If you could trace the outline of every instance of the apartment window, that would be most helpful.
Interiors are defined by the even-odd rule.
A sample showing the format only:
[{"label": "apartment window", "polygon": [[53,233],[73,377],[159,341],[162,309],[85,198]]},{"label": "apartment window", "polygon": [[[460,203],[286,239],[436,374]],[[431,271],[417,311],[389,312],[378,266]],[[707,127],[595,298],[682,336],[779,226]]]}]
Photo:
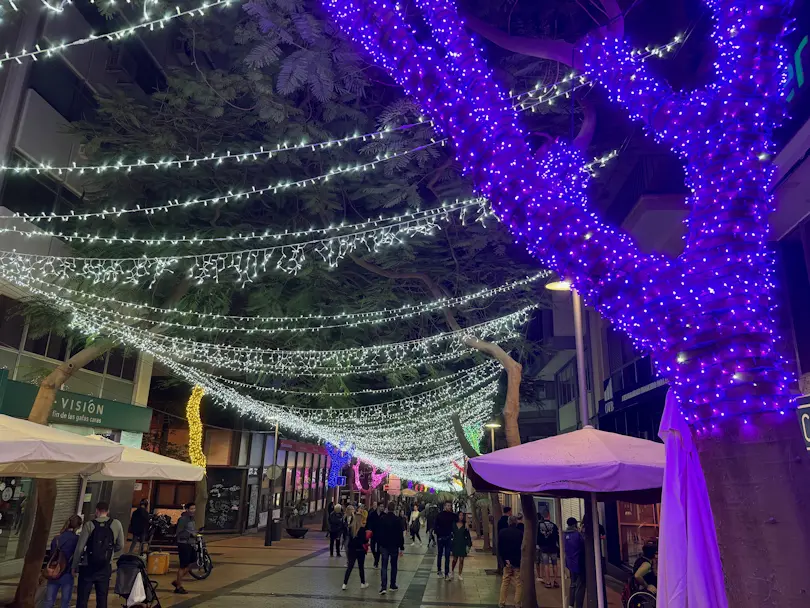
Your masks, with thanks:
[{"label": "apartment window", "polygon": [[[83,369],[99,373],[104,373],[105,361],[108,353],[104,353],[97,358],[85,365]],[[70,356],[72,356],[83,350],[87,346],[85,341],[81,339],[74,339],[71,344],[70,352]]]},{"label": "apartment window", "polygon": [[64,337],[50,331],[49,333],[39,337],[27,336],[23,349],[27,352],[44,356],[54,359],[64,361],[66,357],[67,347],[67,341]]},{"label": "apartment window", "polygon": [[137,361],[136,354],[131,350],[125,347],[119,347],[110,351],[106,371],[107,375],[131,381],[134,379]]},{"label": "apartment window", "polygon": [[14,313],[18,302],[5,296],[0,295],[0,346],[4,346],[10,348],[19,349],[24,329],[25,321],[21,315]]},{"label": "apartment window", "polygon": [[94,115],[97,107],[92,91],[81,78],[76,75],[64,61],[59,58],[55,58],[51,61],[38,61],[33,63],[30,76],[29,87],[35,91],[68,121],[72,122],[91,119]]},{"label": "apartment window", "polygon": [[[76,209],[82,200],[63,184],[44,174],[28,173],[24,174],[11,172],[5,174],[2,195],[2,205],[16,212],[33,214],[42,213],[64,213]],[[16,152],[11,155],[11,165],[24,165],[29,164],[26,158]]]}]

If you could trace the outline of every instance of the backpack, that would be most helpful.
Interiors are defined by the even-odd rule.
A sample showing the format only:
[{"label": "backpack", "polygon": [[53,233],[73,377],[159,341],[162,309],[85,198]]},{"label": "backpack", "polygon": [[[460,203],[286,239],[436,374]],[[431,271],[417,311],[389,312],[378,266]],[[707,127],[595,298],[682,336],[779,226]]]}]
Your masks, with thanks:
[{"label": "backpack", "polygon": [[91,533],[86,546],[87,564],[92,568],[99,568],[110,565],[114,551],[114,535],[111,528],[112,518],[107,521],[103,522],[92,521],[93,529]]},{"label": "backpack", "polygon": [[67,560],[65,555],[60,549],[57,540],[57,545],[55,550],[51,555],[44,570],[44,576],[50,580],[58,580],[67,570]]}]

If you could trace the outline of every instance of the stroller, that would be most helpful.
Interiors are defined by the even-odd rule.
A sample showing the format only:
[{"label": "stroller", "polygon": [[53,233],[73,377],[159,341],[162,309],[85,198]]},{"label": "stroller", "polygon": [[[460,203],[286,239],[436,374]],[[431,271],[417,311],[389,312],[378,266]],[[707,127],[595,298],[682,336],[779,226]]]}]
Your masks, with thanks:
[{"label": "stroller", "polygon": [[117,560],[117,574],[114,592],[125,600],[124,607],[155,608],[162,608],[156,592],[157,582],[149,580],[144,562],[138,555],[124,554]]}]

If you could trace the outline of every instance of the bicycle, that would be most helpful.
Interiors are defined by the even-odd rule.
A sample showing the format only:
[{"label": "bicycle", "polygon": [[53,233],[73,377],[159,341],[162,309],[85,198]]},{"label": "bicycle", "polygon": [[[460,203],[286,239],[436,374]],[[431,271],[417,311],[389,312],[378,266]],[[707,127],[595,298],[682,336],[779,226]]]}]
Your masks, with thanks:
[{"label": "bicycle", "polygon": [[637,591],[631,595],[627,602],[626,608],[656,608],[657,603],[655,594],[645,591]]},{"label": "bicycle", "polygon": [[211,557],[207,550],[205,541],[202,535],[198,534],[196,538],[196,554],[197,558],[195,566],[189,569],[189,573],[195,580],[202,580],[208,578],[212,572],[213,564]]}]

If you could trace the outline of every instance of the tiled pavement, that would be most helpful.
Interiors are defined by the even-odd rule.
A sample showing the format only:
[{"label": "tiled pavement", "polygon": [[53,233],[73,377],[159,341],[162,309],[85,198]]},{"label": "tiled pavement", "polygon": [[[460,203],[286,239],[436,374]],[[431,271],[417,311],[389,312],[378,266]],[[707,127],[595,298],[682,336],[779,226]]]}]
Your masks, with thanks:
[{"label": "tiled pavement", "polygon": [[[263,536],[209,537],[208,545],[214,564],[214,570],[207,580],[185,582],[189,595],[173,595],[170,583],[172,575],[156,576],[160,601],[165,608],[266,608],[272,599],[272,608],[354,608],[362,602],[385,608],[433,608],[437,606],[448,606],[460,608],[492,608],[497,606],[500,578],[484,571],[495,567],[494,557],[475,549],[466,561],[463,581],[448,582],[435,576],[435,550],[427,551],[425,547],[407,545],[405,555],[399,560],[398,591],[379,596],[379,571],[372,567],[373,560],[370,553],[366,561],[367,589],[361,589],[358,574],[354,570],[347,591],[340,590],[346,559],[331,558],[328,553],[328,543],[320,531],[312,530],[304,541],[286,538],[269,548],[263,547]],[[559,590],[547,590],[539,585],[538,600],[540,608],[561,608]],[[2,580],[0,584],[0,603],[13,595],[16,580]],[[124,601],[110,592],[109,607],[123,606]],[[619,608],[618,596],[609,589],[610,608]],[[176,567],[176,556],[173,556],[172,568]]]}]

